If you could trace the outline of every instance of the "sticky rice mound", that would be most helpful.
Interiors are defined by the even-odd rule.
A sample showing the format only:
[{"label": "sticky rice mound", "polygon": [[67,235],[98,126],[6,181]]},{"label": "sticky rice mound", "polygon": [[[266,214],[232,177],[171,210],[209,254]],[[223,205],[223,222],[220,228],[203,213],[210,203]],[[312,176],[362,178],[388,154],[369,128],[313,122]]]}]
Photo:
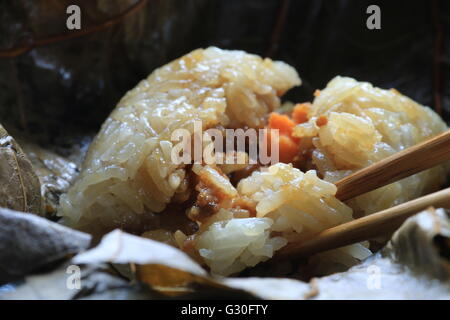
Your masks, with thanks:
[{"label": "sticky rice mound", "polygon": [[[422,106],[394,89],[388,90],[377,88],[366,82],[359,82],[351,78],[337,76],[329,82],[326,88],[317,93],[308,114],[309,122],[295,126],[294,136],[301,137],[303,149],[310,152],[313,166],[326,181],[335,182],[349,174],[402,150],[432,137],[446,130],[447,126],[443,121],[432,109]],[[356,216],[367,215],[393,206],[436,190],[444,183],[447,171],[444,165],[433,168],[360,196],[347,202],[355,211]],[[318,117],[326,117],[327,125],[317,126]]]},{"label": "sticky rice mound", "polygon": [[203,130],[214,126],[263,128],[265,115],[280,105],[279,97],[292,87],[301,84],[295,69],[282,62],[274,61],[240,51],[228,51],[212,47],[207,49],[198,49],[158,69],[125,95],[107,119],[90,147],[81,172],[76,182],[61,199],[59,213],[68,225],[93,233],[101,234],[116,227],[129,228],[138,228],[155,213],[163,211],[173,198],[187,199],[189,191],[185,166],[171,163],[170,152],[172,146],[171,135],[179,127],[193,132],[193,122],[202,121]]},{"label": "sticky rice mound", "polygon": [[[430,109],[422,106],[394,90],[383,90],[350,78],[336,77],[316,97],[312,103],[298,104],[292,112],[292,120],[289,115],[271,112],[280,108],[280,96],[301,82],[295,70],[286,64],[238,51],[229,51],[213,48],[196,50],[158,69],[125,95],[107,119],[90,147],[80,174],[68,193],[62,196],[58,213],[68,225],[99,236],[115,228],[120,228],[179,247],[216,275],[231,275],[269,259],[288,243],[308,240],[321,231],[352,220],[356,217],[384,209],[434,190],[443,184],[447,170],[444,166],[436,167],[343,203],[335,197],[336,187],[333,183],[351,173],[446,130],[446,124]],[[225,164],[194,161],[191,153],[187,162],[180,164],[173,161],[173,133],[178,129],[185,129],[194,137],[194,123],[201,123],[202,130],[213,128],[221,132],[228,128],[269,128],[266,138],[272,137],[273,129],[282,129],[277,141],[283,163],[249,163]],[[323,261],[350,266],[372,254],[365,243],[360,243],[316,255],[311,261],[324,267]],[[236,158],[239,150],[231,150],[229,155]],[[250,152],[243,151],[248,162]]]},{"label": "sticky rice mound", "polygon": [[[279,163],[254,172],[248,177],[240,181],[237,187],[238,196],[252,202],[256,211],[255,217],[251,217],[251,212],[246,212],[242,208],[222,209],[206,224],[201,226],[199,232],[194,236],[195,247],[202,259],[209,267],[212,272],[221,275],[229,275],[255,265],[272,257],[275,251],[285,246],[288,242],[305,240],[326,229],[352,220],[352,209],[334,197],[337,187],[333,184],[319,179],[314,170],[304,173],[290,164]],[[356,244],[339,250],[338,260],[348,265],[355,262],[355,258],[364,259],[372,253],[361,244]],[[336,261],[335,257],[329,255],[328,258],[332,258]]]}]

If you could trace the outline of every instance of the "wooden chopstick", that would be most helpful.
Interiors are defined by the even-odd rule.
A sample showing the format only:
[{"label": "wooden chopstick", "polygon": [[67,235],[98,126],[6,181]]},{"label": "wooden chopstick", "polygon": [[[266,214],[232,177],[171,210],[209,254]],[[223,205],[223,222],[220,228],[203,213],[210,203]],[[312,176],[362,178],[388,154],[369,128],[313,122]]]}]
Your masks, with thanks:
[{"label": "wooden chopstick", "polygon": [[409,217],[431,206],[438,207],[450,208],[450,187],[446,189],[424,196],[385,210],[351,221],[323,231],[314,236],[310,239],[299,243],[291,242],[276,253],[275,258],[285,258],[307,256],[316,253],[333,249],[363,241],[394,231]]},{"label": "wooden chopstick", "polygon": [[[430,206],[450,207],[450,187],[440,191],[352,221],[323,231],[317,234],[310,239],[298,243],[294,242],[290,243],[276,253],[275,258],[304,256],[344,246],[379,236],[395,230],[410,216]],[[397,153],[374,164],[360,170],[342,179],[336,183],[337,189],[336,197],[342,201],[348,200],[357,196],[376,189],[450,160],[450,129],[440,135]]]},{"label": "wooden chopstick", "polygon": [[401,151],[391,156],[360,170],[342,179],[336,183],[337,189],[336,197],[342,201],[345,201],[396,181],[450,160],[450,129],[433,138]]}]

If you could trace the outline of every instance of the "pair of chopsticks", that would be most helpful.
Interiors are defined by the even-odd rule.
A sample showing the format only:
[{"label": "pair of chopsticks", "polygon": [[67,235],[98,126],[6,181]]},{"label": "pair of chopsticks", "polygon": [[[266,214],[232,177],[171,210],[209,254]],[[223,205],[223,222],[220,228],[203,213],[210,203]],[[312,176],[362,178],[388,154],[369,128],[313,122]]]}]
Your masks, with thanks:
[{"label": "pair of chopsticks", "polygon": [[[363,241],[395,231],[407,218],[431,206],[450,208],[450,187],[385,210],[325,230],[317,234],[310,239],[298,243],[294,242],[290,243],[276,253],[275,258],[283,258],[305,256],[324,251],[333,249]],[[336,183],[337,189],[336,197],[342,201],[348,200],[365,193],[371,191],[450,160],[450,129],[440,135],[397,153],[374,164],[360,170],[342,179]]]}]

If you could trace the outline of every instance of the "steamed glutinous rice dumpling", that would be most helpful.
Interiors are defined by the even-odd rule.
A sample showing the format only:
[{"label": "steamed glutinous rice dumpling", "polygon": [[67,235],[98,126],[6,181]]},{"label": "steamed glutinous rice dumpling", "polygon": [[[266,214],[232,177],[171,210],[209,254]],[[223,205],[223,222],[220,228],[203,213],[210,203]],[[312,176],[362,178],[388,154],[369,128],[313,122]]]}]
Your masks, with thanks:
[{"label": "steamed glutinous rice dumpling", "polygon": [[[445,130],[446,126],[432,110],[418,104],[394,90],[382,90],[349,78],[335,77],[322,92],[317,92],[313,103],[297,104],[287,112],[285,108],[280,109],[280,96],[301,82],[295,70],[286,64],[243,52],[209,48],[196,50],[158,69],[126,94],[104,124],[90,148],[78,179],[61,201],[59,213],[68,225],[99,235],[117,227],[177,246],[208,267],[215,274],[230,275],[269,259],[275,252],[291,241],[301,241],[324,229],[352,220],[355,214],[362,215],[386,208],[439,187],[445,174],[443,167],[437,167],[344,203],[335,198],[336,188],[333,182],[350,173]],[[274,142],[269,152],[279,151],[279,163],[251,163],[245,151],[228,151],[227,156],[237,157],[243,154],[244,163],[209,163],[194,161],[192,153],[187,163],[175,163],[172,158],[173,134],[177,129],[184,129],[195,135],[195,124],[199,120],[203,130],[214,128],[221,133],[231,129],[266,129],[258,147],[269,141]],[[363,259],[371,253],[363,243],[332,251],[327,257],[345,263]]]}]

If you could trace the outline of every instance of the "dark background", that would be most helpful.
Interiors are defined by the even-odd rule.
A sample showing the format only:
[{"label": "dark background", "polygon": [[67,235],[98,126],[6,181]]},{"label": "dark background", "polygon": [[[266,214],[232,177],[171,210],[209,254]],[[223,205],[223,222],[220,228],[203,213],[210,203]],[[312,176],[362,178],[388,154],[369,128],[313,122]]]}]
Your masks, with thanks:
[{"label": "dark background", "polygon": [[[303,81],[303,86],[289,92],[287,98],[296,101],[311,100],[315,88],[322,88],[336,75],[350,76],[384,88],[395,88],[419,102],[435,109],[449,119],[450,103],[450,0],[389,1],[343,0],[175,0],[125,0],[0,0],[0,123],[13,132],[29,134],[43,143],[58,144],[71,143],[83,135],[95,133],[105,118],[125,92],[156,68],[196,48],[213,45],[227,49],[240,49],[287,62],[295,67]],[[86,35],[69,38],[73,32],[66,29],[66,6],[77,3],[82,9],[82,30],[88,31]],[[367,30],[366,25],[366,7],[375,3],[381,7],[381,30]],[[122,12],[130,12],[125,18]]]}]

